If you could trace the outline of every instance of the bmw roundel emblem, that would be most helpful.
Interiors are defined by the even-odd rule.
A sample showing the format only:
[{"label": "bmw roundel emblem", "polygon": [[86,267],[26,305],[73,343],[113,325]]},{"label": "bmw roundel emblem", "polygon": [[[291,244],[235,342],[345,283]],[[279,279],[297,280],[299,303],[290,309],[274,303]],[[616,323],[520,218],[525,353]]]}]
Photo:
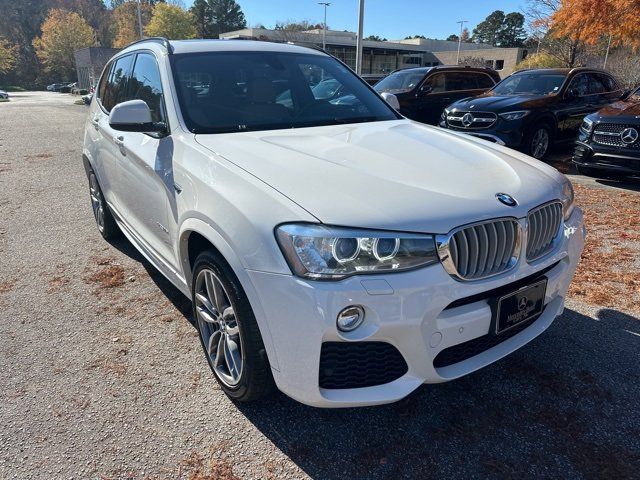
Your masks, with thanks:
[{"label": "bmw roundel emblem", "polygon": [[496,193],[496,198],[503,204],[507,206],[514,207],[517,205],[517,201],[511,196],[509,194],[503,193]]}]

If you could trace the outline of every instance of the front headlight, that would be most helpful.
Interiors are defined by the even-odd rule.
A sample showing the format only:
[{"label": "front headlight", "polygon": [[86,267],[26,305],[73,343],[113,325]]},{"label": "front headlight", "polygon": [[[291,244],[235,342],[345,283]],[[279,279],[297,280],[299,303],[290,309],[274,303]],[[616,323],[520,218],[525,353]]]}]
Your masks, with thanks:
[{"label": "front headlight", "polygon": [[590,119],[587,117],[585,117],[582,123],[580,128],[586,133],[589,134],[593,131],[594,122]]},{"label": "front headlight", "polygon": [[574,190],[572,184],[566,177],[563,184],[562,199],[561,199],[563,206],[563,214],[564,220],[567,220],[571,215],[574,209]]},{"label": "front headlight", "polygon": [[439,126],[444,127],[446,126],[447,122],[447,116],[449,115],[450,111],[445,108],[441,114],[439,121]]},{"label": "front headlight", "polygon": [[505,120],[509,121],[518,120],[523,118],[530,113],[528,112],[530,111],[523,110],[525,111],[517,111],[507,112],[499,114],[500,117]]},{"label": "front headlight", "polygon": [[341,228],[312,224],[286,224],[276,228],[276,238],[292,271],[299,276],[313,279],[336,280],[357,274],[370,274],[396,272],[426,266],[438,262],[434,237],[429,235],[388,232]]}]

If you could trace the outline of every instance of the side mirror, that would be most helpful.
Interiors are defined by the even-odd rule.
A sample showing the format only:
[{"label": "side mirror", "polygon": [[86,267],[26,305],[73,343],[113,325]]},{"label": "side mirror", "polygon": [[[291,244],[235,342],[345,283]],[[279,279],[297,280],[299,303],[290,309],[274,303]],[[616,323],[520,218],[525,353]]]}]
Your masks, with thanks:
[{"label": "side mirror", "polygon": [[147,104],[142,100],[137,99],[121,103],[112,108],[109,117],[109,124],[114,130],[132,132],[150,133],[154,132],[158,133],[166,131],[166,124],[162,122],[152,122],[151,112]]},{"label": "side mirror", "polygon": [[380,94],[383,99],[393,108],[397,111],[401,110],[400,109],[400,105],[398,100],[396,96],[395,95],[388,92],[384,92]]},{"label": "side mirror", "polygon": [[426,84],[421,87],[420,86],[419,93],[421,95],[426,95],[432,92],[433,91],[433,87],[429,84]]}]

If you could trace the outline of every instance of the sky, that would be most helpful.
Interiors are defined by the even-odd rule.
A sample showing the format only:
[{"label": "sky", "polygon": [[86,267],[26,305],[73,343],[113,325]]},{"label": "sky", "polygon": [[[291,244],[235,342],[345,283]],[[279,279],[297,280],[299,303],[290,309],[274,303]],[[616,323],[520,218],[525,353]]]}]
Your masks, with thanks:
[{"label": "sky", "polygon": [[[495,10],[502,10],[506,13],[514,11],[522,12],[527,0],[366,0],[365,7],[364,36],[377,35],[391,40],[404,38],[409,35],[421,34],[429,38],[445,38],[451,34],[459,32],[458,20],[469,20],[470,31],[489,14]],[[244,12],[249,27],[260,23],[271,29],[276,21],[299,20],[308,20],[312,23],[323,23],[323,7],[317,4],[319,0],[236,0]],[[359,0],[325,0],[332,3],[327,12],[327,23],[330,29],[357,31],[357,21]],[[194,0],[187,0],[184,2],[188,8]]]}]

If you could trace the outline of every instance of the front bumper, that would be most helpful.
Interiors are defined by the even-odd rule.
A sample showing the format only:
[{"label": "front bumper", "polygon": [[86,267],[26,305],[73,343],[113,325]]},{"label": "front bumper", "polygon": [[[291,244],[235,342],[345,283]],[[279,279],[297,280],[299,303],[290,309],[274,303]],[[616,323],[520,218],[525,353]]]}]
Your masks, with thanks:
[{"label": "front bumper", "polygon": [[522,120],[510,121],[505,121],[499,118],[494,125],[488,128],[478,129],[467,129],[454,127],[441,120],[439,126],[456,132],[468,134],[480,138],[505,146],[516,149],[520,147],[524,139],[524,129]]},{"label": "front bumper", "polygon": [[[276,352],[278,369],[273,369],[274,380],[281,391],[302,403],[320,407],[349,407],[389,403],[403,398],[422,384],[448,381],[470,373],[503,357],[524,345],[544,331],[563,310],[566,293],[583,249],[585,234],[582,211],[577,208],[564,226],[562,238],[555,250],[545,257],[528,265],[523,255],[518,266],[503,275],[480,281],[462,282],[453,279],[440,264],[404,273],[370,276],[355,276],[339,282],[324,282],[310,281],[292,276],[253,271],[248,272],[256,293],[260,308],[256,308],[258,323],[267,322],[273,344],[267,346],[267,351]],[[434,358],[445,349],[487,335],[492,321],[492,313],[486,298],[452,308],[446,308],[457,300],[475,296],[531,276],[549,267],[544,312],[526,328],[500,343],[468,359],[440,368],[434,367]],[[356,342],[361,341],[387,342],[397,348],[409,367],[404,375],[386,384],[361,388],[325,389],[318,386],[322,342]],[[354,304],[365,306],[365,322],[353,332],[343,333],[337,330],[335,321],[337,313],[345,307]]]},{"label": "front bumper", "polygon": [[640,174],[640,150],[615,147],[611,147],[595,144],[585,139],[586,140],[577,140],[572,160],[576,165],[589,168],[612,172],[617,172],[623,174]]}]

